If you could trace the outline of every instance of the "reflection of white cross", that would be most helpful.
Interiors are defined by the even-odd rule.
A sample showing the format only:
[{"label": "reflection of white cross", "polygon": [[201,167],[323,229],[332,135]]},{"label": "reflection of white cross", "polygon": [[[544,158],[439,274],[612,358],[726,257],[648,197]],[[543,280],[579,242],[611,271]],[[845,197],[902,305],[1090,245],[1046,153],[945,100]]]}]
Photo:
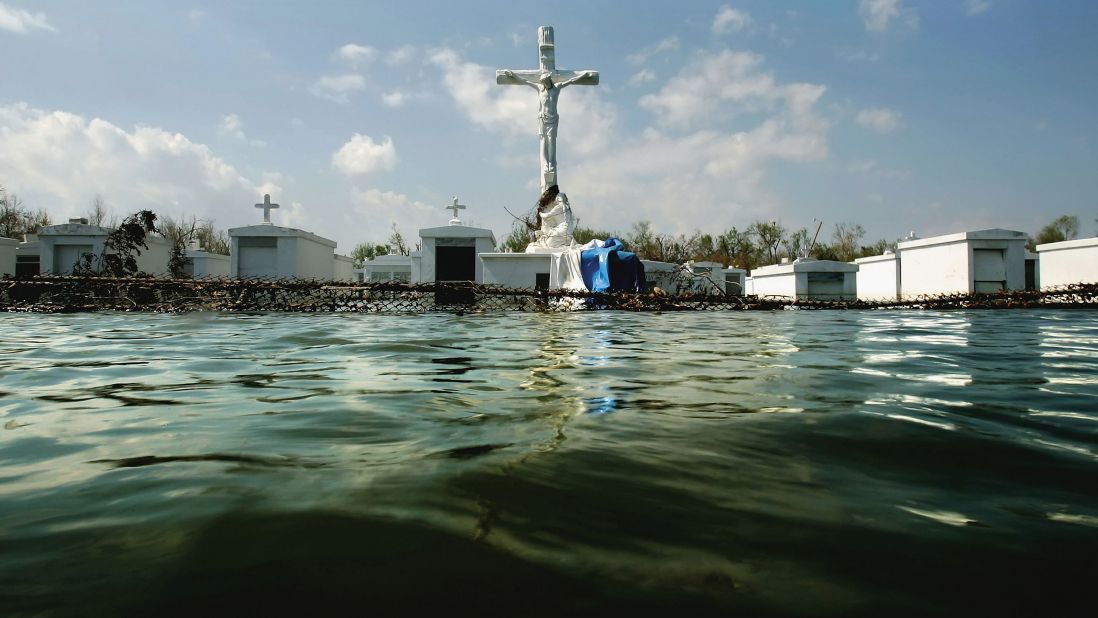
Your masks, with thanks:
[{"label": "reflection of white cross", "polygon": [[270,210],[279,208],[279,204],[270,202],[270,194],[264,194],[264,202],[255,204],[255,208],[260,208],[264,210],[263,219],[263,224],[271,224],[270,215]]},{"label": "reflection of white cross", "polygon": [[455,195],[452,200],[452,204],[444,208],[453,211],[453,218],[450,222],[451,225],[458,225],[462,222],[458,218],[458,211],[466,209],[466,206],[458,203],[458,199]]}]

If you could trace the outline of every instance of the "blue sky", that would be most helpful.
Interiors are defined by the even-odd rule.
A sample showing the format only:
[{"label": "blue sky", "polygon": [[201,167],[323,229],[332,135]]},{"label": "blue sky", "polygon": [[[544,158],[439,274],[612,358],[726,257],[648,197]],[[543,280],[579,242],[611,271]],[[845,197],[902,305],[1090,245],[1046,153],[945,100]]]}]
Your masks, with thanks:
[{"label": "blue sky", "polygon": [[0,184],[59,219],[83,213],[98,193],[119,216],[143,208],[172,215],[195,214],[227,227],[257,222],[262,215],[251,206],[266,190],[284,207],[272,214],[275,223],[305,228],[338,241],[342,253],[364,240],[384,240],[394,222],[409,237],[420,227],[444,224],[450,215],[443,207],[455,193],[469,208],[463,218],[506,235],[512,212],[530,209],[537,192],[536,99],[531,89],[494,85],[495,68],[535,68],[537,25],[555,26],[558,67],[601,71],[599,87],[572,87],[560,95],[559,179],[583,225],[624,231],[642,218],[667,232],[716,231],[773,218],[792,228],[854,220],[867,228],[867,241],[998,226],[1032,232],[1061,213],[1079,215],[1084,236],[1098,233],[1098,37],[1098,4],[1091,1],[907,0],[680,2],[192,2],[101,2],[0,0]]}]

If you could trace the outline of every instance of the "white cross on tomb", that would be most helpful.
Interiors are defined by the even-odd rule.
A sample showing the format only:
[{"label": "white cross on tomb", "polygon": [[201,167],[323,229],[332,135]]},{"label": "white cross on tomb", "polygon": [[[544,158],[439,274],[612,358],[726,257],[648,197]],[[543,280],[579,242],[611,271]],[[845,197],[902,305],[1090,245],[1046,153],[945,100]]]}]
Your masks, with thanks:
[{"label": "white cross on tomb", "polygon": [[458,211],[466,209],[466,205],[459,204],[457,196],[454,196],[450,205],[444,208],[453,211],[453,218],[449,222],[450,225],[461,225],[461,221],[458,217]]},{"label": "white cross on tomb", "polygon": [[255,207],[263,209],[263,224],[272,224],[270,218],[270,210],[279,208],[279,204],[271,202],[269,194],[264,194],[264,202],[255,204]]}]

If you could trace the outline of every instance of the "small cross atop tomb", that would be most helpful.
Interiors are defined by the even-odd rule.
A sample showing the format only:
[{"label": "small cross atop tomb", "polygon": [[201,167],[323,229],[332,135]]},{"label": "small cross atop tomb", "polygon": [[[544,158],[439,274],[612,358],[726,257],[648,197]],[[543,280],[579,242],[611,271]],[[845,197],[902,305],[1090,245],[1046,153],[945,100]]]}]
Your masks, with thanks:
[{"label": "small cross atop tomb", "polygon": [[263,224],[271,225],[272,223],[270,219],[270,210],[279,208],[279,204],[271,202],[270,195],[265,193],[263,202],[255,204],[255,207],[263,209]]},{"label": "small cross atop tomb", "polygon": [[462,225],[461,221],[458,217],[458,211],[466,209],[466,205],[459,204],[457,196],[452,197],[452,204],[444,208],[453,211],[453,218],[449,221],[449,225]]}]

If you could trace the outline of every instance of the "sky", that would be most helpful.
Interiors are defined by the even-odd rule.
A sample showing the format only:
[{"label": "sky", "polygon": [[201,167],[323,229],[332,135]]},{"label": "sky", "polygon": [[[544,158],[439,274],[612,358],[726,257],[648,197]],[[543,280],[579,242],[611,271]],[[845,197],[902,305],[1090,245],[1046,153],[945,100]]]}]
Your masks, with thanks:
[{"label": "sky", "polygon": [[1061,214],[1079,216],[1082,236],[1098,235],[1098,2],[1005,0],[651,1],[462,2],[426,0],[390,2],[0,0],[0,185],[60,221],[85,214],[98,193],[116,216],[147,208],[161,214],[212,219],[221,229],[257,223],[263,214],[252,206],[267,192],[280,206],[271,219],[334,239],[345,254],[362,241],[385,241],[394,225],[408,238],[420,228],[446,224],[452,195],[468,206],[462,219],[506,237],[515,214],[531,210],[538,192],[537,99],[530,88],[495,85],[494,70],[537,68],[537,26],[555,26],[558,68],[599,70],[599,86],[571,86],[560,94],[559,180],[583,226],[624,232],[641,219],[667,233],[719,232],[760,220],[776,220],[791,229],[848,222],[861,223],[871,241],[998,227],[1033,232]]}]

